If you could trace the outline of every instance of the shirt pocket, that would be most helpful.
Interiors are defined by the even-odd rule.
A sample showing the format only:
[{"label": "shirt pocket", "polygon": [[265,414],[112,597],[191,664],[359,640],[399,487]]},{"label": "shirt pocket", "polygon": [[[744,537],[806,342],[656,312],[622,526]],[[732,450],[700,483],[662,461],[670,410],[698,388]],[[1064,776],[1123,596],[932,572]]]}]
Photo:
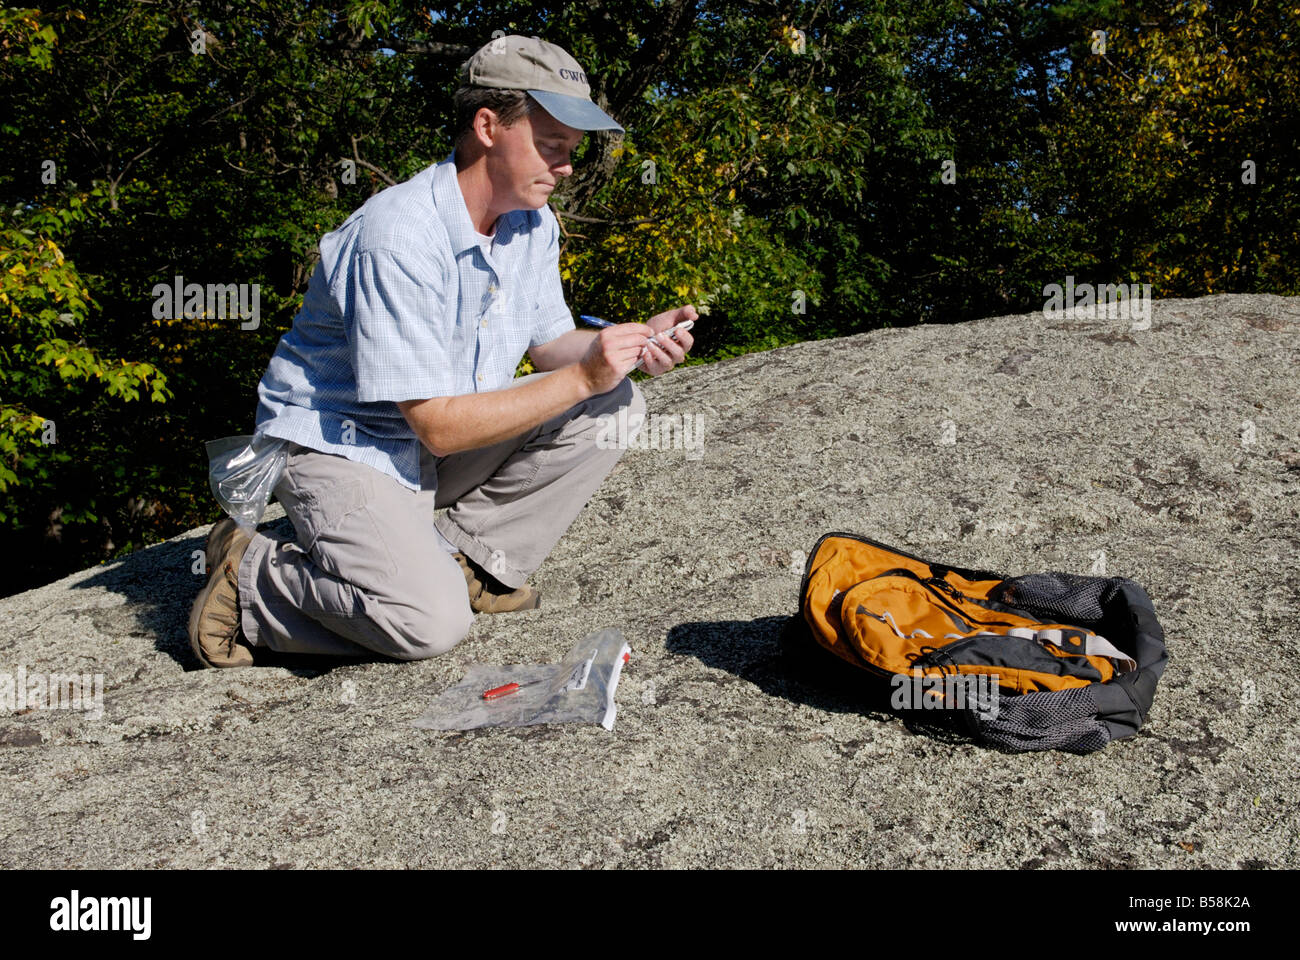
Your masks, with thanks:
[{"label": "shirt pocket", "polygon": [[485,338],[489,353],[505,372],[506,379],[513,377],[514,370],[531,342],[539,320],[539,307],[536,298],[530,295],[505,299],[496,310],[490,310],[486,317],[488,324],[482,332]]}]

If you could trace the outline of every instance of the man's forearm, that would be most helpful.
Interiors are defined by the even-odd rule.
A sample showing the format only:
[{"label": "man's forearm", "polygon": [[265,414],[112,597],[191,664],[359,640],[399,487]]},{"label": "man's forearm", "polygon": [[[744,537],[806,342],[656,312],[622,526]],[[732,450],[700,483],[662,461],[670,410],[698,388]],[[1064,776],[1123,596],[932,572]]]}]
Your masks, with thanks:
[{"label": "man's forearm", "polygon": [[402,402],[398,404],[417,436],[434,455],[439,457],[491,445],[521,434],[592,396],[593,392],[580,367],[574,361],[558,370],[516,386],[489,392]]},{"label": "man's forearm", "polygon": [[578,362],[585,355],[598,331],[591,329],[574,329],[567,332],[540,347],[530,350],[529,355],[535,368],[539,371],[557,370],[562,367]]}]

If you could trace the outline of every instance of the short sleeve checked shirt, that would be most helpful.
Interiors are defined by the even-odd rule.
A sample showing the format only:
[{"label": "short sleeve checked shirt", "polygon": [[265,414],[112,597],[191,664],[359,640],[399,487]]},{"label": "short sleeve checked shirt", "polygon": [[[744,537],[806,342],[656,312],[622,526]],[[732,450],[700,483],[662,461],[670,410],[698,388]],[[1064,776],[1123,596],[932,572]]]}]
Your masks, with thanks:
[{"label": "short sleeve checked shirt", "polygon": [[320,242],[321,258],[291,330],[281,338],[258,388],[257,434],[280,438],[375,467],[412,489],[420,489],[420,444],[395,402],[497,390],[509,385],[526,348],[549,342],[575,326],[564,299],[558,269],[559,228],[551,209],[513,211],[498,218],[489,254],[483,249],[460,190],[453,156],[374,196]]}]

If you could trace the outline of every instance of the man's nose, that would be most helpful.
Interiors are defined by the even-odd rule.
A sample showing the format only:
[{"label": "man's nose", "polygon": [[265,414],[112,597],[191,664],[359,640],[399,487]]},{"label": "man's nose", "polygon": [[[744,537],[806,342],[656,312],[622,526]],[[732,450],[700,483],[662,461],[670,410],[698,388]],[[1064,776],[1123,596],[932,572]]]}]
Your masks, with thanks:
[{"label": "man's nose", "polygon": [[565,161],[565,162],[556,166],[552,167],[552,172],[556,175],[562,177],[570,176],[573,172],[572,161]]}]

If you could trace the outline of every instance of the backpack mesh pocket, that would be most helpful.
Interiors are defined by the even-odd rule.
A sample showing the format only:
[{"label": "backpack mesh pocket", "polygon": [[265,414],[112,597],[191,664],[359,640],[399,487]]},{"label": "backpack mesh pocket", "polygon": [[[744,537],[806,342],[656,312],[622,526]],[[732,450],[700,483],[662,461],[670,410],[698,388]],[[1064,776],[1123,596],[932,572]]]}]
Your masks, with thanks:
[{"label": "backpack mesh pocket", "polygon": [[986,742],[1013,752],[1022,752],[1055,749],[1084,753],[1102,749],[1112,738],[1107,728],[1100,720],[1093,686],[1065,690],[1038,692],[1012,697],[1002,697],[998,700],[996,713],[988,717],[972,711],[968,716],[975,734]]},{"label": "backpack mesh pocket", "polygon": [[989,592],[989,599],[1029,612],[1042,620],[1083,625],[1100,623],[1105,615],[1105,608],[1120,589],[1114,578],[1091,577],[1054,572],[1027,575],[1007,580]]}]

